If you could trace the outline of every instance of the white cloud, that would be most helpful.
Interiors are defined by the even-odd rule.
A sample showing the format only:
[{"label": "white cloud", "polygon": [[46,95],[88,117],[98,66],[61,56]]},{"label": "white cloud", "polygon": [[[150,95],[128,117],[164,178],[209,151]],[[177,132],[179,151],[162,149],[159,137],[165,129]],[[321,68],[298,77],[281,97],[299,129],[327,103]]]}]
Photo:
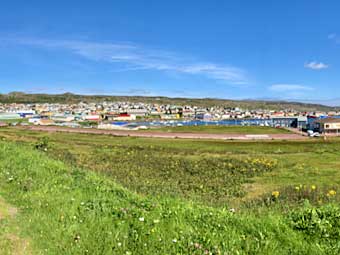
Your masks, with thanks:
[{"label": "white cloud", "polygon": [[223,81],[232,84],[247,84],[248,80],[244,70],[236,67],[208,62],[197,61],[171,52],[159,50],[149,49],[129,43],[103,43],[79,41],[59,40],[51,40],[31,38],[7,39],[7,42],[23,45],[48,49],[66,50],[78,55],[94,61],[102,61],[125,65],[118,71],[143,70],[149,70],[166,71],[192,75],[199,75],[210,79]]},{"label": "white cloud", "polygon": [[312,62],[305,63],[304,67],[307,68],[315,70],[319,70],[326,69],[330,66],[326,64],[321,62],[312,61]]},{"label": "white cloud", "polygon": [[305,91],[309,91],[314,90],[314,88],[307,86],[296,84],[274,84],[269,87],[269,90],[276,92],[294,92]]}]

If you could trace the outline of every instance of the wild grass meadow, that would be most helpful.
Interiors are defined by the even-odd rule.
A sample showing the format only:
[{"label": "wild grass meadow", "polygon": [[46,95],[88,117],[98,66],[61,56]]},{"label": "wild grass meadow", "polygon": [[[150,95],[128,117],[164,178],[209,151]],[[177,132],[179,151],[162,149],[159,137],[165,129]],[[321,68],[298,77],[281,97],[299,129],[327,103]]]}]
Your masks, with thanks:
[{"label": "wild grass meadow", "polygon": [[169,140],[112,137],[96,135],[52,134],[24,131],[9,128],[1,130],[0,155],[0,237],[0,247],[4,254],[13,254],[24,251],[28,254],[340,254],[340,219],[338,171],[338,161],[340,145],[337,140],[327,141],[315,140],[294,142],[290,141],[248,142]]}]

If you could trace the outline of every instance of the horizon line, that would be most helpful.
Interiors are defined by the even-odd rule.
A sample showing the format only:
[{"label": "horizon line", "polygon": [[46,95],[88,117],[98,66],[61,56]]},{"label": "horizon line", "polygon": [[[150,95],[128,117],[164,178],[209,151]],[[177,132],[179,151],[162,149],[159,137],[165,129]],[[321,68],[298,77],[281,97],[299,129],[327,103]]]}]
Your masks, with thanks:
[{"label": "horizon line", "polygon": [[[316,100],[302,99],[297,99],[263,98],[228,98],[206,97],[201,97],[179,96],[152,95],[145,95],[139,94],[133,95],[119,94],[111,94],[91,93],[93,94],[85,93],[78,93],[67,91],[69,92],[47,92],[49,93],[40,92],[42,93],[36,92],[12,91],[11,92],[3,93],[0,92],[0,95],[8,95],[17,93],[27,95],[51,95],[60,96],[69,94],[70,95],[91,97],[89,96],[106,97],[132,97],[157,98],[180,99],[203,100],[209,100],[232,101],[236,101],[240,102],[245,101],[252,102],[250,101],[258,102],[262,102],[281,103],[279,102],[288,103],[292,103],[307,104],[316,105],[333,108],[337,108],[340,107],[340,99],[320,99]],[[339,105],[328,105],[320,102],[324,102],[326,101],[339,101]]]}]

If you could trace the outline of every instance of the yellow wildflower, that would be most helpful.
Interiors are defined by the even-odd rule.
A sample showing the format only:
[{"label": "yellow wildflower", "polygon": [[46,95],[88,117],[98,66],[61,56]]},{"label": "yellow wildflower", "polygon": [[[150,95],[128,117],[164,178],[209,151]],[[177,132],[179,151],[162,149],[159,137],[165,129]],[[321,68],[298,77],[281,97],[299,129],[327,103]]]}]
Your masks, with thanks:
[{"label": "yellow wildflower", "polygon": [[313,184],[311,187],[312,190],[315,190],[316,188],[315,184],[314,186]]},{"label": "yellow wildflower", "polygon": [[273,191],[272,193],[272,197],[277,198],[279,197],[280,193],[279,191]]},{"label": "yellow wildflower", "polygon": [[331,197],[336,195],[336,191],[334,190],[329,190],[327,194],[328,197]]}]

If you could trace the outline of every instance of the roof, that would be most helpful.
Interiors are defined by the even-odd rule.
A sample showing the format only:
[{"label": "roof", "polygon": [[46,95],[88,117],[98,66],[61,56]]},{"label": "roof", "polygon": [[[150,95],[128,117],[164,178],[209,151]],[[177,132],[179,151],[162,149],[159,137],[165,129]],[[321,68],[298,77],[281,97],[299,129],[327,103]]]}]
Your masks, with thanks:
[{"label": "roof", "polygon": [[50,123],[54,123],[54,121],[49,119],[40,119],[40,121],[39,119],[40,123],[44,123],[45,124]]},{"label": "roof", "polygon": [[323,118],[325,119],[320,119],[314,122],[322,124],[329,123],[340,123],[340,118]]}]

